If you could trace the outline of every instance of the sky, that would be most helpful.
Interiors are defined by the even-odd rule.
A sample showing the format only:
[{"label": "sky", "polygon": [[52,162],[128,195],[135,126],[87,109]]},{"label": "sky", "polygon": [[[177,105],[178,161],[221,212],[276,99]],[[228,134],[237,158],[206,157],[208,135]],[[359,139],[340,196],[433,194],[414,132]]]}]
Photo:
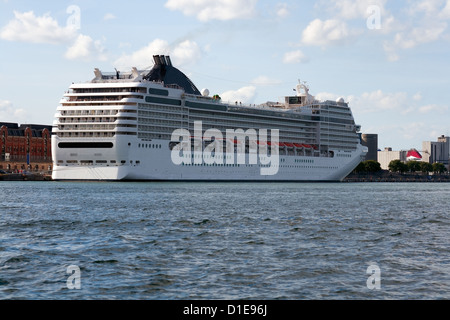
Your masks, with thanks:
[{"label": "sky", "polygon": [[14,122],[22,124],[52,124],[56,109],[64,93],[73,82],[85,82],[94,79],[94,67],[106,72],[129,71],[133,66],[139,69],[152,68],[154,54],[170,55],[174,65],[188,75],[200,90],[206,87],[212,94],[219,94],[223,100],[255,104],[279,100],[292,94],[299,80],[308,84],[311,94],[322,100],[335,100],[342,97],[349,103],[357,124],[361,124],[363,133],[378,134],[379,148],[391,147],[395,150],[421,149],[423,141],[436,141],[440,135],[450,135],[450,0],[321,0],[317,1],[235,0],[87,1],[83,0],[63,1],[0,0],[0,122]]}]

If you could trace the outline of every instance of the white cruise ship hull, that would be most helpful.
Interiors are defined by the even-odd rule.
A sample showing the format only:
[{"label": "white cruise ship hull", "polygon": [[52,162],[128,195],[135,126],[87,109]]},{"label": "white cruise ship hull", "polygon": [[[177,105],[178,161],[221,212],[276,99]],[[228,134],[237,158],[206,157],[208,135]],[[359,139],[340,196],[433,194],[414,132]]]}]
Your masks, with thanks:
[{"label": "white cruise ship hull", "polygon": [[[344,152],[340,158],[338,153],[335,158],[299,156],[279,156],[280,162],[277,174],[273,175],[261,175],[261,165],[240,164],[231,165],[223,164],[208,165],[204,164],[194,165],[174,165],[171,158],[171,152],[168,147],[168,141],[152,141],[151,146],[158,146],[158,148],[139,148],[136,139],[133,143],[123,139],[115,142],[118,147],[105,151],[96,150],[95,154],[91,149],[74,149],[62,154],[61,150],[58,151],[59,159],[65,159],[65,163],[70,162],[70,158],[83,159],[92,159],[93,164],[75,165],[55,165],[52,177],[54,180],[91,181],[253,181],[269,182],[273,181],[286,182],[290,181],[294,182],[309,181],[313,182],[330,181],[342,181],[361,161],[365,155],[362,145],[354,152]],[[52,145],[57,146],[60,139],[55,137]],[[112,164],[110,159],[117,159]]]}]

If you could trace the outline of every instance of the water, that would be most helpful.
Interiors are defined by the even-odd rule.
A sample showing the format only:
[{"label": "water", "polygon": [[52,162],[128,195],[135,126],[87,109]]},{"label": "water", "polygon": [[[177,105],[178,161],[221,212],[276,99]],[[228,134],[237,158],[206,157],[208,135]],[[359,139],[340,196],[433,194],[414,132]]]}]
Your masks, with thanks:
[{"label": "water", "polygon": [[[72,183],[50,182],[0,182],[0,299],[146,299],[150,300],[211,299],[278,299],[282,300],[325,299],[449,299],[450,295],[449,184],[375,184],[335,183],[331,184],[169,183]],[[377,265],[381,271],[380,289],[369,290],[367,267]],[[81,289],[68,290],[69,265],[79,266]],[[71,277],[69,286],[77,283]]]}]

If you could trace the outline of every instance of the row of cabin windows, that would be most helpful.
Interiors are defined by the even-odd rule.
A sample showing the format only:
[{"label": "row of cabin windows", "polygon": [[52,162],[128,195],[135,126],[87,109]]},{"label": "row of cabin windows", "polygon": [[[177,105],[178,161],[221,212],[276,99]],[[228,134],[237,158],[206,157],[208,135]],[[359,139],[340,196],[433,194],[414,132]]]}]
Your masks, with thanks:
[{"label": "row of cabin windows", "polygon": [[139,149],[140,148],[142,148],[149,149],[147,148],[156,149],[162,149],[162,145],[158,144],[138,144]]},{"label": "row of cabin windows", "polygon": [[[106,160],[95,160],[97,161],[89,160],[80,160],[82,161],[74,160],[68,160],[67,159],[66,164],[75,164],[75,165],[79,164],[84,165],[93,165],[94,163],[99,164],[106,164],[117,165],[118,161],[114,160],[110,160],[109,162]],[[135,161],[135,162],[131,160],[130,163],[131,165],[136,164],[136,165],[140,165],[141,162],[139,161]],[[66,163],[62,160],[58,160],[57,163],[59,165]],[[123,160],[119,162],[122,165],[124,165],[128,162],[125,160]]]}]

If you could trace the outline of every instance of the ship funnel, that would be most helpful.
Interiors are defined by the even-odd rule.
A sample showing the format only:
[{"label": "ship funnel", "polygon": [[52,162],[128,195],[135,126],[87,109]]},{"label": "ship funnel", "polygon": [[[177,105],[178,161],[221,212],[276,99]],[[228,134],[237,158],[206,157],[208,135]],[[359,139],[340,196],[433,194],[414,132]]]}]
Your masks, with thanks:
[{"label": "ship funnel", "polygon": [[157,65],[161,65],[172,66],[172,64],[171,60],[169,56],[159,55],[154,55],[153,58],[156,66]]},{"label": "ship funnel", "polygon": [[170,56],[166,56],[165,59],[166,57],[166,61],[168,66],[172,66],[172,62],[171,61]]},{"label": "ship funnel", "polygon": [[154,55],[153,57],[155,64],[156,65],[162,65],[162,63],[159,55]]}]

